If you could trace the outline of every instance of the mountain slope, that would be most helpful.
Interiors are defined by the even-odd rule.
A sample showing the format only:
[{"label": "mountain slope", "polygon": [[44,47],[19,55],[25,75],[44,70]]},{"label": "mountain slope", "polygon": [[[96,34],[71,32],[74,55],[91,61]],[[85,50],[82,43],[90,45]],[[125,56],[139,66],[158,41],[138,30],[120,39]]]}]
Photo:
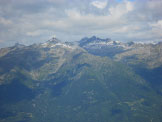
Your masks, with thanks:
[{"label": "mountain slope", "polygon": [[109,39],[101,39],[96,37],[92,37],[90,38],[85,38],[80,41],[79,40],[79,45],[89,52],[89,53],[100,56],[105,56],[109,57],[113,60],[116,61],[121,62],[132,67],[134,71],[135,72],[148,82],[151,87],[160,94],[162,94],[162,48],[162,43],[160,42],[156,44],[154,44],[148,43],[150,44],[142,43],[135,43],[133,42],[125,43],[113,41]]},{"label": "mountain slope", "polygon": [[139,65],[137,64],[142,64],[150,68],[154,68],[158,67],[162,65],[162,43],[159,43],[155,44],[134,44],[131,49],[125,52],[117,54],[115,57],[115,60],[121,61],[125,61],[130,64]]},{"label": "mountain slope", "polygon": [[161,109],[162,105],[161,100],[162,100],[162,96],[155,92],[147,83],[147,82],[138,75],[128,66],[115,62],[108,58],[91,55],[83,49],[77,46],[61,42],[54,38],[45,43],[17,48],[15,50],[11,51],[0,57],[0,100],[0,121],[5,122],[43,122],[47,121],[52,122],[52,121],[59,122],[81,122],[85,121],[90,122],[108,122],[106,121],[114,122],[118,121],[125,122],[146,122],[151,121],[160,122],[162,119],[161,115],[162,113]]}]

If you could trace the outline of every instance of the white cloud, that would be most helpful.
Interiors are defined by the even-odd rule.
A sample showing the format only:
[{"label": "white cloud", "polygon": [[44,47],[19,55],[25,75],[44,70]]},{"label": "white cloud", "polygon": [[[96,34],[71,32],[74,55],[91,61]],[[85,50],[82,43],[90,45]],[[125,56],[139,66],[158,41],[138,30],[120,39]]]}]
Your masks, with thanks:
[{"label": "white cloud", "polygon": [[125,26],[124,24],[123,26],[116,28],[112,31],[115,33],[125,33],[123,34],[127,33],[127,34],[131,32],[132,34],[133,30],[135,33],[135,31],[139,31],[140,29],[141,28],[137,25],[127,25]]},{"label": "white cloud", "polygon": [[149,24],[153,27],[154,27],[162,29],[162,20],[159,20],[155,23]]},{"label": "white cloud", "polygon": [[162,38],[162,20],[158,20],[157,22],[151,23],[150,22],[150,26],[152,29],[151,28],[152,35],[156,35],[157,37]]},{"label": "white cloud", "polygon": [[131,2],[127,1],[124,2],[119,4],[118,4],[115,6],[110,7],[109,10],[110,13],[113,17],[118,18],[119,18],[124,15],[127,14],[127,13],[132,11],[133,9],[133,4]]},{"label": "white cloud", "polygon": [[12,21],[4,18],[2,17],[0,17],[0,24],[5,25],[11,25],[12,23]]},{"label": "white cloud", "polygon": [[107,5],[107,1],[101,1],[103,2],[99,1],[95,1],[91,2],[91,4],[92,5],[97,8],[100,9],[104,9]]},{"label": "white cloud", "polygon": [[34,31],[30,32],[27,32],[26,35],[29,36],[37,36],[41,35],[42,32],[40,31]]},{"label": "white cloud", "polygon": [[134,7],[132,3],[128,1],[127,0],[126,5],[127,12],[132,11]]},{"label": "white cloud", "polygon": [[81,17],[80,11],[79,13],[77,10],[73,9],[67,9],[69,10],[65,10],[65,14],[66,13],[68,17],[76,19],[80,19]]},{"label": "white cloud", "polygon": [[9,4],[9,2],[5,2],[5,6],[1,0],[0,3],[0,24],[2,25],[0,31],[0,39],[4,40],[1,44],[5,42],[7,46],[11,41],[23,40],[26,44],[34,41],[39,42],[42,40],[47,40],[51,35],[56,34],[60,40],[78,40],[85,36],[97,35],[96,36],[108,37],[119,40],[126,41],[133,40],[131,41],[142,40],[157,40],[162,39],[162,4],[161,0],[155,0],[157,1],[149,0],[143,0],[145,1],[137,0],[132,1],[126,0],[121,1],[123,2],[115,2],[115,0],[109,0],[108,4],[105,0],[76,0],[71,0],[71,2],[64,0],[41,0],[41,4],[38,0],[34,1],[30,0],[30,3],[18,2],[13,2]]}]

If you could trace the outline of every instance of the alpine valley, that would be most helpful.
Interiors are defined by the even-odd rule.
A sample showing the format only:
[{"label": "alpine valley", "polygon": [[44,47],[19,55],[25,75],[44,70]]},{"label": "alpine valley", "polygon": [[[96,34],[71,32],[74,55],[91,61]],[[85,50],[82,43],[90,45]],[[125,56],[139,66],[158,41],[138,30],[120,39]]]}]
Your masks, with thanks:
[{"label": "alpine valley", "polygon": [[151,44],[130,42],[126,43],[112,40],[108,38],[104,40],[94,36],[90,38],[84,38],[77,42],[63,42],[55,38],[53,38],[44,43],[34,44],[27,46],[19,44],[15,44],[14,46],[0,49],[0,122],[162,122],[162,43]]}]

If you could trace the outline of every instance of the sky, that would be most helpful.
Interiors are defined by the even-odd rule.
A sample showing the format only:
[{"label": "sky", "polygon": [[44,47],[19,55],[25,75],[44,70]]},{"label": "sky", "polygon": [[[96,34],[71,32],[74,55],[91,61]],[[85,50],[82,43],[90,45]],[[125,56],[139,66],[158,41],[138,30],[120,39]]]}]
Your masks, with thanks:
[{"label": "sky", "polygon": [[37,43],[44,42],[54,36],[59,39],[63,41],[77,41],[84,37],[90,37],[94,35],[103,38],[110,38],[113,40],[123,41],[125,42],[129,41],[152,42],[162,41],[162,0],[0,0],[0,47],[4,47],[14,45],[15,43],[19,43],[28,45],[33,43]]}]

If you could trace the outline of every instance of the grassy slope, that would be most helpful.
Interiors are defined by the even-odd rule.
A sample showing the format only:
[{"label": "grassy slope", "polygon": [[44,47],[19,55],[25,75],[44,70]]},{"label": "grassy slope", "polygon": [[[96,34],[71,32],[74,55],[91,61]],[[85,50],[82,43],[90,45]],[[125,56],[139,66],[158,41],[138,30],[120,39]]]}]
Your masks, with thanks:
[{"label": "grassy slope", "polygon": [[[161,109],[162,105],[161,103],[162,97],[150,88],[146,82],[141,77],[137,75],[127,66],[114,62],[107,58],[103,58],[91,55],[81,50],[76,50],[72,52],[65,51],[61,54],[54,53],[50,55],[50,51],[45,51],[41,49],[36,49],[26,55],[20,51],[21,53],[16,54],[15,58],[8,56],[0,58],[0,62],[8,62],[8,64],[12,63],[13,67],[5,70],[5,74],[11,73],[11,69],[16,71],[12,73],[13,77],[7,79],[8,84],[3,83],[0,87],[0,98],[3,100],[0,105],[1,114],[0,121],[5,122],[43,122],[47,121],[52,122],[52,121],[59,122],[81,122],[85,121],[90,122],[108,122],[106,121],[114,122],[118,121],[129,122],[147,122],[149,121],[158,122],[162,121],[161,115],[162,113]],[[66,59],[56,72],[52,72],[53,69],[58,68],[54,65],[63,59],[59,60],[62,55]],[[36,77],[33,77],[30,72],[40,74]],[[1,75],[4,70],[2,66]],[[39,67],[34,67],[36,63]],[[44,54],[44,58],[39,58],[43,55]],[[32,56],[36,58],[33,61]],[[14,59],[17,57],[21,57],[22,58]],[[49,60],[45,60],[48,56]],[[20,61],[22,63],[16,63]],[[11,62],[16,60],[16,62]]]}]

